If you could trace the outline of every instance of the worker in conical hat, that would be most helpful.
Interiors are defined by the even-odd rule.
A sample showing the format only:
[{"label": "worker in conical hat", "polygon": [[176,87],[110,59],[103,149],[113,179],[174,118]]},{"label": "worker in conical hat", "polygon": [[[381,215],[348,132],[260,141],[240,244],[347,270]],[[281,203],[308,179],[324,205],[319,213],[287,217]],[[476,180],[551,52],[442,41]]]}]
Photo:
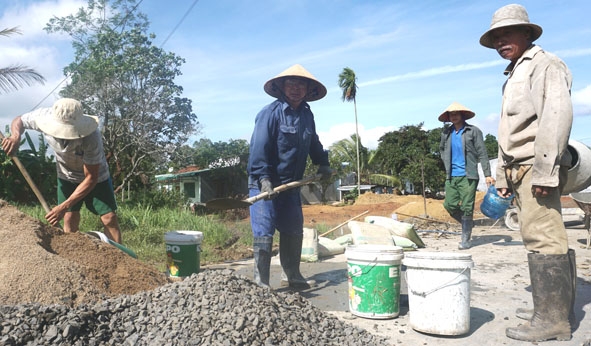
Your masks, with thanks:
[{"label": "worker in conical hat", "polygon": [[482,132],[479,128],[465,121],[474,117],[475,113],[466,107],[454,101],[438,118],[441,122],[452,123],[442,133],[440,144],[440,152],[446,170],[445,193],[444,207],[452,217],[460,223],[462,227],[461,241],[458,247],[461,251],[472,247],[471,238],[473,226],[473,215],[476,191],[479,182],[478,163],[481,164],[486,180],[487,185],[494,184],[494,180],[491,176],[491,170]]},{"label": "worker in conical hat", "polygon": [[302,204],[299,187],[279,192],[274,191],[275,187],[302,179],[308,156],[312,163],[319,166],[318,173],[325,179],[330,179],[332,175],[328,159],[328,154],[324,149],[316,132],[314,116],[308,103],[323,98],[327,92],[325,86],[300,65],[295,64],[263,84],[265,92],[276,99],[260,111],[255,119],[255,125],[250,144],[250,153],[247,169],[249,176],[249,196],[256,196],[262,193],[267,193],[267,199],[253,204],[250,208],[251,224],[254,238],[253,243],[255,264],[254,269],[254,279],[260,286],[269,287],[270,270],[273,236],[276,230],[280,232],[279,251],[283,272],[281,284],[297,289],[307,289],[315,282],[304,279],[300,271],[300,265],[303,236],[303,221]]}]

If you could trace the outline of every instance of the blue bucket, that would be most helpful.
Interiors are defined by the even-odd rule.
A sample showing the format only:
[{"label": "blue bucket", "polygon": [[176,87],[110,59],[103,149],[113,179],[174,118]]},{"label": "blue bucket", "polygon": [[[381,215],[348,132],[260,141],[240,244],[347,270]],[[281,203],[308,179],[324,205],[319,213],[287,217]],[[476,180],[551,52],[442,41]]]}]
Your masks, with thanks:
[{"label": "blue bucket", "polygon": [[480,207],[481,212],[488,217],[492,219],[498,219],[504,216],[507,209],[511,205],[514,195],[505,198],[498,195],[495,185],[491,185],[488,189],[486,194]]}]

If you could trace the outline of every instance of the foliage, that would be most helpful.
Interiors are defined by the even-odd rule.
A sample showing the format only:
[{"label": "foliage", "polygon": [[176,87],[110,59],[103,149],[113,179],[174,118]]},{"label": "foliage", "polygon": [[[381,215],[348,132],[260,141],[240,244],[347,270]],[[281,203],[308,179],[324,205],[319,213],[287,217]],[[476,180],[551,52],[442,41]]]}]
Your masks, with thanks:
[{"label": "foliage", "polygon": [[147,184],[155,170],[165,168],[171,155],[198,129],[197,117],[192,111],[191,100],[181,97],[182,87],[174,83],[174,78],[182,74],[179,67],[185,62],[181,57],[152,45],[155,36],[146,34],[148,22],[144,14],[135,12],[136,0],[89,0],[87,8],[80,8],[76,15],[51,19],[45,30],[51,33],[64,33],[70,35],[75,52],[74,61],[63,70],[72,81],[61,91],[61,95],[78,99],[84,104],[86,113],[98,115],[102,122],[105,150],[115,185],[120,188],[130,181],[135,185]]},{"label": "foliage", "polygon": [[356,104],[356,96],[358,87],[356,83],[357,82],[357,78],[354,71],[351,68],[347,67],[339,74],[338,80],[338,84],[342,91],[342,100],[348,102],[353,101],[354,105],[355,117],[355,133],[356,149],[357,177],[357,184],[359,189],[361,176],[361,172],[360,145],[360,141],[358,127],[358,118]]},{"label": "foliage", "polygon": [[496,159],[498,156],[498,142],[495,136],[491,135],[492,134],[487,134],[485,137],[484,142],[489,160]]},{"label": "foliage", "polygon": [[422,193],[423,179],[426,187],[432,190],[438,190],[442,188],[444,184],[445,178],[444,168],[439,156],[439,144],[442,128],[439,128],[428,131],[422,129],[423,123],[416,125],[407,125],[402,127],[397,131],[393,131],[385,134],[380,138],[378,148],[373,161],[378,170],[388,175],[398,176],[404,182],[408,182],[414,185],[416,191]]},{"label": "foliage", "polygon": [[[25,86],[30,86],[34,83],[39,83],[44,84],[45,78],[33,69],[17,64],[4,68],[0,68],[0,91],[5,92],[15,91],[20,89]],[[21,31],[17,27],[0,30],[0,36],[9,36],[13,34],[21,34]]]},{"label": "foliage", "polygon": [[[28,132],[25,132],[25,137],[22,141],[21,148],[25,142],[28,143],[29,149],[22,149],[17,153],[17,157],[31,177],[34,183],[49,204],[56,202],[56,185],[57,175],[53,156],[47,156],[47,146],[42,135],[39,135],[39,150],[36,150],[33,142],[30,137]],[[4,152],[0,150],[0,178],[0,194],[1,198],[11,201],[17,201],[21,203],[39,203],[38,199],[33,191],[14,162]]]},{"label": "foliage", "polygon": [[194,165],[201,169],[208,168],[218,168],[247,162],[249,151],[249,145],[247,141],[242,139],[236,140],[231,139],[227,142],[222,141],[214,142],[206,138],[203,138],[198,141],[194,142],[192,147],[184,145],[171,156],[172,164],[174,168],[179,168]]}]

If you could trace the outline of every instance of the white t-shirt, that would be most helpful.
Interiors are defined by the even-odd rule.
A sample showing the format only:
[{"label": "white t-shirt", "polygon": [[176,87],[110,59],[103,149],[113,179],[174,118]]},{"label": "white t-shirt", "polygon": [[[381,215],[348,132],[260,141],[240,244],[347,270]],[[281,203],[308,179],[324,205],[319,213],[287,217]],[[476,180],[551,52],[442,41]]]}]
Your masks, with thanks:
[{"label": "white t-shirt", "polygon": [[80,183],[85,179],[83,165],[100,165],[98,182],[102,182],[108,179],[110,175],[103,148],[102,136],[98,129],[89,135],[79,139],[67,140],[55,138],[42,132],[36,124],[37,117],[51,116],[52,108],[40,108],[21,116],[24,128],[38,131],[44,134],[47,144],[55,151],[56,161],[57,177],[75,183]]}]

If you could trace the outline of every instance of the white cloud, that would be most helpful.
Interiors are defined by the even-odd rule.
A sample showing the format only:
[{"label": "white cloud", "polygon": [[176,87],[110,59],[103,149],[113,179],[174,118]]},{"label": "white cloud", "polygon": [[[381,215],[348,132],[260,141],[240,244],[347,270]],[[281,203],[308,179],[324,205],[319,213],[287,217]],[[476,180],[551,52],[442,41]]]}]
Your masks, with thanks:
[{"label": "white cloud", "polygon": [[591,84],[582,89],[572,92],[572,98],[575,115],[586,116],[591,115]]}]

